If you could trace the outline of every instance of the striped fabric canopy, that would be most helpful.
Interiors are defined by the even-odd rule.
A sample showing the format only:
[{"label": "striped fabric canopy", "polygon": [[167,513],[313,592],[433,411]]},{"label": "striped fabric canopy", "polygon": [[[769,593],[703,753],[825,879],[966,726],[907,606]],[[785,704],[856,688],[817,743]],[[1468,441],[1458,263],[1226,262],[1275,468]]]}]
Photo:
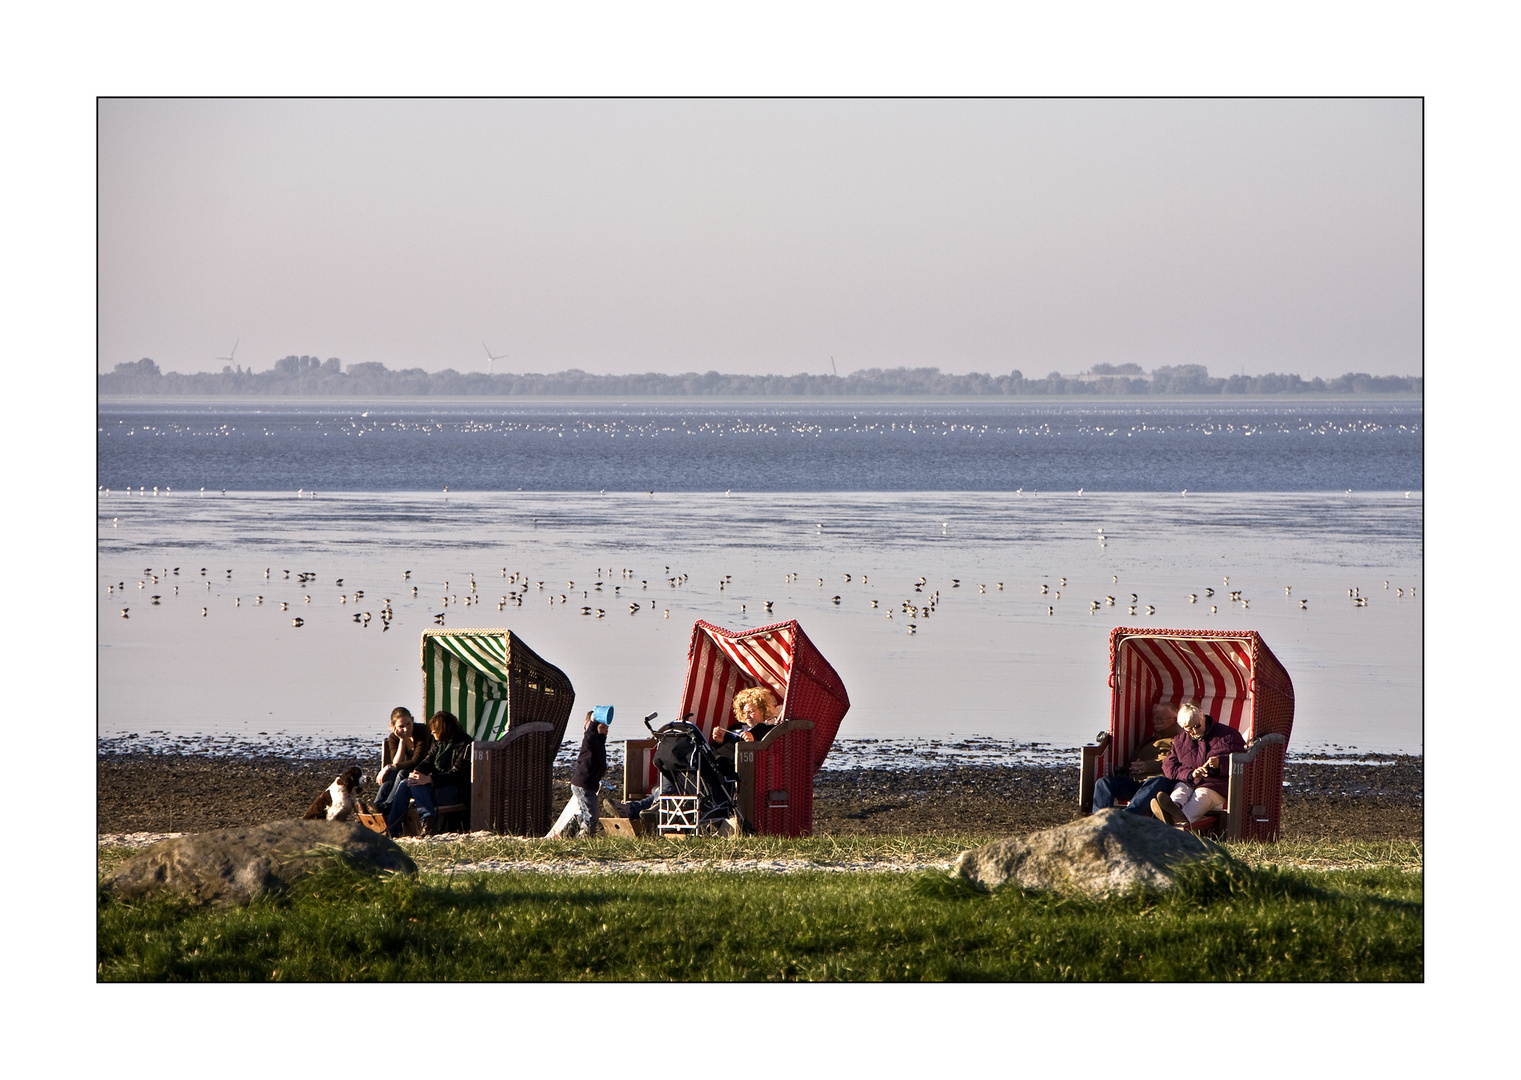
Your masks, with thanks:
[{"label": "striped fabric canopy", "polygon": [[694,626],[689,651],[687,678],[679,715],[694,714],[691,719],[710,740],[715,726],[726,726],[732,719],[731,706],[736,691],[758,686],[768,687],[782,704],[779,718],[813,721],[813,766],[815,772],[829,752],[850,700],[838,675],[812,644],[795,620],[744,631],[731,631],[699,620]]},{"label": "striped fabric canopy", "polygon": [[1104,758],[1104,772],[1124,769],[1136,747],[1152,733],[1152,706],[1198,699],[1205,713],[1239,731],[1247,742],[1273,731],[1289,736],[1294,712],[1293,686],[1286,672],[1256,631],[1159,630],[1116,627],[1110,637],[1110,685],[1113,691],[1110,731],[1113,740]]},{"label": "striped fabric canopy", "polygon": [[562,672],[542,660],[508,630],[477,630],[443,631],[432,630],[422,633],[421,660],[424,673],[424,717],[443,709],[454,714],[471,738],[481,742],[501,739],[511,727],[537,720],[552,722],[557,727],[556,741],[562,737],[574,694]]}]

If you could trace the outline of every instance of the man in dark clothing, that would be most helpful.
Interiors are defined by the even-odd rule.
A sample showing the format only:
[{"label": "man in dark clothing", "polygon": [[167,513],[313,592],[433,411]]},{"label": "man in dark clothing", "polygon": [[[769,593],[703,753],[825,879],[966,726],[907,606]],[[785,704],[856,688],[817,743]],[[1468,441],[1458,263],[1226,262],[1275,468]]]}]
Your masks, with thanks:
[{"label": "man in dark clothing", "polygon": [[558,819],[545,838],[556,838],[592,834],[597,827],[598,809],[598,793],[601,781],[607,770],[606,738],[614,711],[612,706],[599,706],[586,714],[583,739],[571,777],[571,796]]},{"label": "man in dark clothing", "polygon": [[1178,706],[1158,705],[1153,709],[1153,723],[1159,725],[1150,737],[1136,748],[1126,771],[1098,778],[1095,783],[1092,804],[1093,813],[1112,807],[1120,799],[1128,800],[1127,811],[1151,816],[1151,800],[1155,795],[1171,791],[1174,782],[1162,774],[1163,761],[1171,750],[1173,739],[1181,730],[1176,721]]}]

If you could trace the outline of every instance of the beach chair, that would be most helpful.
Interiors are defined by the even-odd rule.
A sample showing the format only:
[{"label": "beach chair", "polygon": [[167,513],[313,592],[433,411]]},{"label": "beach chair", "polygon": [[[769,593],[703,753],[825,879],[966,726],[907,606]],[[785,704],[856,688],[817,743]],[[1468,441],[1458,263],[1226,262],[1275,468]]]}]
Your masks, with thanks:
[{"label": "beach chair", "polygon": [[[734,767],[740,778],[738,803],[741,815],[759,835],[811,836],[813,824],[813,777],[830,750],[850,702],[841,679],[794,620],[743,631],[729,630],[698,620],[692,631],[679,719],[687,719],[710,741],[715,727],[732,724],[731,706],[736,691],[758,686],[768,687],[781,703],[778,721],[759,741],[734,743],[718,752],[734,754]],[[624,799],[637,799],[649,793],[660,781],[654,761],[656,739],[638,739],[626,741]]]},{"label": "beach chair", "polygon": [[1256,631],[1163,630],[1117,627],[1110,634],[1111,715],[1108,730],[1099,733],[1094,743],[1080,748],[1079,804],[1083,813],[1091,813],[1094,785],[1098,777],[1126,769],[1136,747],[1153,733],[1153,706],[1198,700],[1206,714],[1240,732],[1246,744],[1245,752],[1230,755],[1228,796],[1224,809],[1193,826],[1194,831],[1218,831],[1228,840],[1276,840],[1279,836],[1283,769],[1294,712],[1294,688],[1286,671]]},{"label": "beach chair", "polygon": [[453,713],[474,741],[469,803],[438,807],[442,827],[540,837],[549,829],[553,814],[552,767],[574,704],[573,686],[561,670],[545,661],[509,630],[428,630],[422,634],[421,661],[424,674],[424,718],[442,710]]}]

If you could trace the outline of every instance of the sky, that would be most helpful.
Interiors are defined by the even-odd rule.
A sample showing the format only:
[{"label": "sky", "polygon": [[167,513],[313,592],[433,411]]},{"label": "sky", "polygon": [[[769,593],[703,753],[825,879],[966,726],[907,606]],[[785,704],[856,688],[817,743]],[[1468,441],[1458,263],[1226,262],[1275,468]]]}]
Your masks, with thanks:
[{"label": "sky", "polygon": [[1097,363],[1204,364],[1212,374],[1422,374],[1422,103],[1416,99],[873,98],[101,99],[98,105],[98,371],[149,356],[165,371],[219,371],[229,361],[261,372],[287,354],[440,370],[495,371],[813,373],[907,366],[1040,376],[1085,371]]}]

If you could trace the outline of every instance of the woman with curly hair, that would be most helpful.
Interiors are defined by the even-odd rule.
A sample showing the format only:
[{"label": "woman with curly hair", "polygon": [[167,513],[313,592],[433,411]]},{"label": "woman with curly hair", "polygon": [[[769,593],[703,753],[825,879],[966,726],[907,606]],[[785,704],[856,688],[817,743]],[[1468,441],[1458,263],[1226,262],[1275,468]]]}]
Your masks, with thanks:
[{"label": "woman with curly hair", "polygon": [[716,746],[739,740],[750,742],[765,735],[765,729],[777,722],[779,707],[775,697],[770,689],[763,687],[755,687],[737,692],[733,700],[733,710],[737,727],[714,729],[712,742]]}]

